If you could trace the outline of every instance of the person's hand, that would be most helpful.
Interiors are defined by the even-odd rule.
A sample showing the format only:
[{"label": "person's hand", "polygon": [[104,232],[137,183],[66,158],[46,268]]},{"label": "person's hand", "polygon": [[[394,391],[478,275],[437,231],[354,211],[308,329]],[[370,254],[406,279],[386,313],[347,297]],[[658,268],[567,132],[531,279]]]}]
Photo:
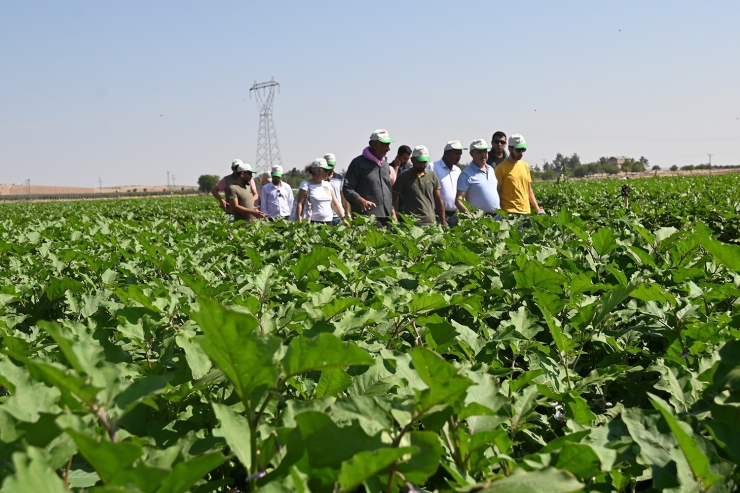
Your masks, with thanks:
[{"label": "person's hand", "polygon": [[226,211],[227,206],[227,202],[224,200],[222,198],[219,204],[220,208],[224,211]]},{"label": "person's hand", "polygon": [[351,227],[350,223],[345,219],[343,217],[342,221],[345,227]]},{"label": "person's hand", "polygon": [[267,216],[267,214],[257,209],[256,208],[254,212],[255,217],[262,219],[266,218]]},{"label": "person's hand", "polygon": [[545,211],[543,207],[539,207],[538,211],[537,212],[538,215],[542,215],[545,214]]},{"label": "person's hand", "polygon": [[377,207],[377,206],[374,202],[363,199],[362,198],[363,201],[361,205],[361,208],[362,212],[366,212],[371,209]]}]

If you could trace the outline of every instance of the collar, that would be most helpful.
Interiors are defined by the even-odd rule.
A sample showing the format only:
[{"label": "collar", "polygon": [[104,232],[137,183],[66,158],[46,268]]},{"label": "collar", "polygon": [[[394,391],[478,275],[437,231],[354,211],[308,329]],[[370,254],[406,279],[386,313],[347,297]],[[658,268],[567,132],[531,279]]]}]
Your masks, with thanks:
[{"label": "collar", "polygon": [[380,160],[370,152],[369,146],[364,149],[362,154],[366,159],[370,160],[379,166],[382,166],[384,160]]}]

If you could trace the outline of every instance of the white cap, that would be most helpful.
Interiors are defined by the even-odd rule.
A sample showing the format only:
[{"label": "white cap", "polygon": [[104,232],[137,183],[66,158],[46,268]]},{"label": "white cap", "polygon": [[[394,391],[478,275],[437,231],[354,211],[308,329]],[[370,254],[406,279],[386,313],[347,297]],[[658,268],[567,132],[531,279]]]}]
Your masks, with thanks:
[{"label": "white cap", "polygon": [[445,151],[450,150],[467,150],[467,148],[463,147],[460,141],[458,140],[452,140],[447,143],[444,149]]},{"label": "white cap", "polygon": [[475,149],[478,150],[490,150],[490,147],[488,145],[487,141],[484,139],[476,139],[469,146],[471,150]]},{"label": "white cap", "polygon": [[335,155],[331,153],[328,153],[324,155],[324,158],[330,166],[334,166],[336,164],[336,160]]},{"label": "white cap", "polygon": [[239,166],[243,165],[243,163],[241,159],[235,159],[232,161],[231,168],[233,169]]},{"label": "white cap", "polygon": [[379,141],[382,143],[391,143],[395,141],[390,138],[388,131],[384,129],[376,129],[371,135],[369,141]]},{"label": "white cap", "polygon": [[520,149],[526,149],[529,145],[521,134],[515,134],[510,136],[508,141],[508,145],[515,148]]},{"label": "white cap", "polygon": [[319,168],[327,170],[331,170],[332,168],[327,162],[325,159],[321,158],[316,158],[311,164],[311,168],[313,169],[317,169]]},{"label": "white cap", "polygon": [[422,162],[426,162],[430,161],[430,158],[428,150],[425,146],[421,145],[413,149],[411,157],[416,159],[418,161]]},{"label": "white cap", "polygon": [[234,171],[239,172],[247,172],[254,173],[255,171],[251,166],[251,165],[247,163],[243,163],[238,165],[234,168]]},{"label": "white cap", "polygon": [[283,167],[279,165],[273,165],[271,171],[271,175],[274,176],[278,177],[282,177],[283,173]]}]

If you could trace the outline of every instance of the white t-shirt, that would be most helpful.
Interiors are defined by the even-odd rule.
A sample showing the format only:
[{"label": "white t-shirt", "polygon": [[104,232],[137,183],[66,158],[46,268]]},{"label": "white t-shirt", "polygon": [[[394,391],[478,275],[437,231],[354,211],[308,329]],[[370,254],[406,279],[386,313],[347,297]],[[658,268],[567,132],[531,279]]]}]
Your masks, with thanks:
[{"label": "white t-shirt", "polygon": [[310,217],[311,221],[332,221],[334,215],[332,207],[333,186],[327,181],[323,181],[319,184],[313,184],[307,181],[303,181],[298,189],[308,191],[308,199],[311,212]]},{"label": "white t-shirt", "polygon": [[457,185],[461,170],[457,165],[453,165],[451,171],[447,166],[442,159],[428,165],[427,168],[430,169],[436,173],[441,183],[441,193],[445,208],[446,211],[458,211],[455,202],[457,189]]}]

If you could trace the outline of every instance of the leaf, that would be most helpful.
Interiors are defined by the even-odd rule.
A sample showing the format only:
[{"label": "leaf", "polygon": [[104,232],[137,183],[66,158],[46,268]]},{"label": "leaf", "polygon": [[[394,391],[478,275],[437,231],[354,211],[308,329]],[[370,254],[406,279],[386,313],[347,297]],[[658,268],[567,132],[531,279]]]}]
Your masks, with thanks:
[{"label": "leaf", "polygon": [[336,253],[334,249],[323,247],[313,247],[310,253],[301,256],[299,260],[293,265],[293,271],[297,281],[302,280],[307,274],[321,266],[326,266],[329,264],[330,256]]},{"label": "leaf", "polygon": [[134,284],[129,284],[126,289],[120,288],[114,290],[114,291],[121,301],[128,306],[136,306],[132,301],[137,303],[149,310],[156,313],[161,312],[161,309],[151,302],[150,297],[143,292],[142,288]]},{"label": "leaf", "polygon": [[566,418],[572,419],[582,425],[587,426],[591,425],[592,421],[596,419],[596,415],[591,411],[586,400],[575,392],[564,396],[563,402],[565,409]]},{"label": "leaf", "polygon": [[3,409],[18,420],[29,422],[36,422],[39,418],[39,413],[50,412],[61,396],[60,390],[54,387],[49,387],[43,383],[32,380],[27,369],[15,365],[8,357],[0,356],[0,383],[12,394],[1,404]]},{"label": "leaf", "polygon": [[410,454],[419,450],[415,447],[402,447],[398,448],[381,448],[376,450],[357,453],[350,460],[342,462],[338,480],[342,490],[349,492],[353,491],[369,478],[381,472],[406,454]]},{"label": "leaf", "polygon": [[437,252],[437,260],[453,265],[462,263],[471,266],[477,266],[480,264],[481,260],[480,256],[460,245],[452,245],[454,246],[449,246]]},{"label": "leaf", "polygon": [[100,441],[72,429],[67,429],[66,432],[72,437],[86,461],[94,468],[106,484],[114,483],[117,477],[121,476],[123,472],[131,467],[137,459],[141,458],[143,451],[140,445],[130,442],[113,443],[105,440]]},{"label": "leaf", "polygon": [[524,269],[515,271],[514,274],[517,284],[520,289],[527,289],[540,290],[559,294],[563,292],[563,287],[567,282],[567,278],[563,275],[551,269],[546,267],[536,260],[531,260],[526,263]]},{"label": "leaf", "polygon": [[208,356],[203,350],[200,345],[194,343],[183,334],[178,334],[175,339],[177,345],[184,350],[186,360],[191,371],[193,379],[197,380],[206,375],[211,368],[212,364]]},{"label": "leaf", "polygon": [[67,491],[62,481],[51,466],[50,467],[45,458],[42,450],[34,447],[28,447],[26,453],[20,452],[15,452],[12,457],[15,473],[5,478],[1,488],[4,493],[66,493]]},{"label": "leaf", "polygon": [[248,420],[225,405],[211,402],[215,414],[221,425],[219,429],[214,429],[214,435],[224,437],[231,450],[237,457],[244,467],[249,471],[252,467],[251,448],[251,430]]},{"label": "leaf", "polygon": [[597,253],[602,257],[620,246],[616,243],[616,239],[612,230],[608,228],[601,228],[591,236],[592,244]]},{"label": "leaf", "polygon": [[598,475],[599,471],[600,460],[598,455],[589,444],[565,442],[558,453],[554,466],[559,469],[570,471],[580,479],[586,479]]},{"label": "leaf", "polygon": [[159,493],[184,493],[189,490],[191,486],[211,471],[223,463],[227,459],[221,453],[213,452],[195,457],[187,461],[179,462],[164,480],[156,491]]},{"label": "leaf", "polygon": [[253,316],[228,309],[216,302],[205,298],[198,298],[200,310],[191,314],[205,334],[196,339],[203,349],[222,371],[235,387],[237,394],[243,399],[248,399],[253,392],[274,386],[277,380],[277,366],[273,358],[281,343],[280,339],[254,332],[260,324]]},{"label": "leaf", "polygon": [[458,371],[455,367],[446,361],[440,356],[432,351],[422,346],[418,346],[408,353],[414,363],[414,368],[423,381],[430,387],[436,385],[440,384],[456,375]]},{"label": "leaf", "polygon": [[297,375],[313,370],[322,370],[332,368],[340,368],[352,365],[371,365],[375,362],[367,353],[352,342],[344,342],[332,334],[323,333],[314,338],[299,336],[292,340],[285,355],[282,360],[282,364],[287,377]]},{"label": "leaf", "polygon": [[653,394],[647,393],[653,405],[661,414],[667,423],[673,434],[677,442],[680,449],[689,465],[695,479],[701,483],[704,489],[708,488],[714,483],[722,478],[712,474],[709,468],[709,460],[698,446],[691,430],[689,426],[678,421],[667,402],[658,397]]},{"label": "leaf", "polygon": [[610,291],[608,296],[599,306],[591,322],[594,327],[598,327],[611,312],[615,308],[637,288],[638,284],[633,282],[627,285],[620,285]]},{"label": "leaf", "polygon": [[512,407],[511,427],[515,430],[519,429],[522,422],[529,413],[533,409],[538,391],[536,386],[532,385],[524,389],[521,395],[517,396],[516,400]]},{"label": "leaf", "polygon": [[334,396],[345,390],[352,385],[353,381],[352,377],[346,373],[342,368],[330,368],[322,371],[319,381],[316,388],[315,398],[319,398],[327,396]]},{"label": "leaf", "polygon": [[121,411],[122,415],[129,412],[144,399],[152,395],[162,393],[169,382],[174,377],[173,373],[162,375],[149,375],[138,379],[131,384],[116,397],[114,401],[116,405]]},{"label": "leaf", "polygon": [[418,452],[413,453],[412,457],[407,461],[398,464],[397,469],[399,472],[403,473],[407,480],[416,484],[424,484],[438,469],[443,451],[438,434],[430,431],[413,431],[408,434],[411,446],[418,448]]},{"label": "leaf", "polygon": [[735,272],[740,273],[740,246],[736,245],[728,244],[705,238],[702,242],[702,244],[707,251],[711,254],[723,265]]},{"label": "leaf", "polygon": [[410,314],[424,314],[448,306],[447,300],[441,294],[434,292],[436,293],[430,293],[414,294],[411,300],[407,305]]},{"label": "leaf", "polygon": [[479,491],[479,493],[506,492],[504,493],[567,493],[581,490],[585,486],[569,473],[552,468],[546,468],[541,470],[529,472],[524,472],[501,479],[495,481],[488,487]]}]

